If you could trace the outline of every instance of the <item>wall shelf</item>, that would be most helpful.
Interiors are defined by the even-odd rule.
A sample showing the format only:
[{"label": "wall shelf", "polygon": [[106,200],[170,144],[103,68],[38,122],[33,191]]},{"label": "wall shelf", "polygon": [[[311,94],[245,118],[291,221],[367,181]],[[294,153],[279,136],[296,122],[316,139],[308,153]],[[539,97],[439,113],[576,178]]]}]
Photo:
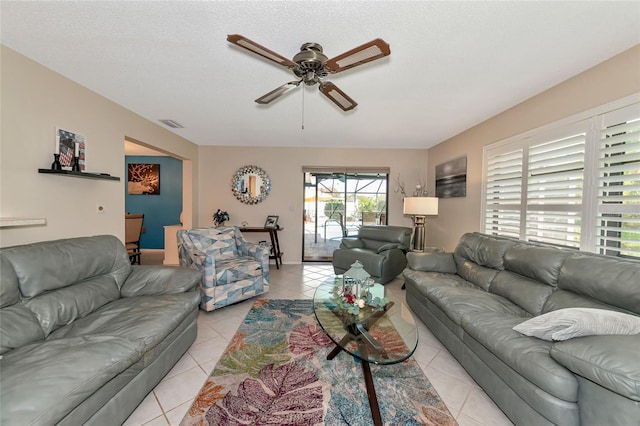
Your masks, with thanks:
[{"label": "wall shelf", "polygon": [[63,175],[71,177],[94,179],[112,180],[119,181],[121,177],[112,176],[108,174],[96,173],[83,172],[64,170],[41,169],[37,169],[39,173],[50,174]]},{"label": "wall shelf", "polygon": [[46,218],[32,218],[10,217],[6,218],[0,218],[0,227],[8,227],[31,226],[37,226],[46,225]]}]

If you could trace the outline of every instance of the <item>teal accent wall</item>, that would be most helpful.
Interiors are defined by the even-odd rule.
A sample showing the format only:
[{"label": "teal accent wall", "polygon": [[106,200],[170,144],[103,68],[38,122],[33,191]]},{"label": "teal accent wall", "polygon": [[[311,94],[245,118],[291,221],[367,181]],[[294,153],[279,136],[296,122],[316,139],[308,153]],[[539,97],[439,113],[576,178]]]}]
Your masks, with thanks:
[{"label": "teal accent wall", "polygon": [[[140,244],[142,249],[164,249],[164,226],[180,224],[179,218],[182,208],[183,185],[182,176],[182,161],[168,156],[125,156],[125,211],[134,214],[144,213],[144,226],[147,230],[141,236]],[[129,195],[127,189],[127,180],[128,166],[131,163],[160,164],[160,195]]]}]

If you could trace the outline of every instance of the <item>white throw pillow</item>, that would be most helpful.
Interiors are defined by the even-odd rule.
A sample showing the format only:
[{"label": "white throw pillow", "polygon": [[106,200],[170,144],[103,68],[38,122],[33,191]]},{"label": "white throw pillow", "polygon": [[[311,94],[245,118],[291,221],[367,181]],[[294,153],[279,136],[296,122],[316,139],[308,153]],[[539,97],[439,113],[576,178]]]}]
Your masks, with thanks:
[{"label": "white throw pillow", "polygon": [[561,309],[537,316],[517,325],[512,329],[527,336],[531,336],[550,341],[566,340],[576,337],[592,335],[631,335],[640,334],[640,317],[632,315],[603,309],[581,308],[568,308]]}]

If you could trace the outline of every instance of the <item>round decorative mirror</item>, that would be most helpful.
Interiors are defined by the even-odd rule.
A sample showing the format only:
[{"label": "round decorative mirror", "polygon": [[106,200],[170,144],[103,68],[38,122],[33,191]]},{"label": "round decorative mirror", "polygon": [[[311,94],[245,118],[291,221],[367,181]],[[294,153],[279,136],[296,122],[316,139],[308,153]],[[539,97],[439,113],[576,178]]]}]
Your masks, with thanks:
[{"label": "round decorative mirror", "polygon": [[266,172],[259,167],[252,165],[244,166],[237,170],[233,176],[231,184],[233,195],[240,201],[246,204],[256,204],[264,200],[269,194],[271,187],[271,182]]}]

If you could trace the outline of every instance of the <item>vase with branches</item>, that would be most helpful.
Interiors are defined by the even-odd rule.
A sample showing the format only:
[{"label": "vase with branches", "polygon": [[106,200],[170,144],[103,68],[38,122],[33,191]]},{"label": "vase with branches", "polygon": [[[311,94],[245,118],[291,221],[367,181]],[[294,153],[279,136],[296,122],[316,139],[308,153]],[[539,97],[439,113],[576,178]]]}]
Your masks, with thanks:
[{"label": "vase with branches", "polygon": [[225,223],[224,222],[229,220],[230,218],[228,212],[218,209],[213,215],[213,220],[214,224],[216,227],[221,226]]}]

